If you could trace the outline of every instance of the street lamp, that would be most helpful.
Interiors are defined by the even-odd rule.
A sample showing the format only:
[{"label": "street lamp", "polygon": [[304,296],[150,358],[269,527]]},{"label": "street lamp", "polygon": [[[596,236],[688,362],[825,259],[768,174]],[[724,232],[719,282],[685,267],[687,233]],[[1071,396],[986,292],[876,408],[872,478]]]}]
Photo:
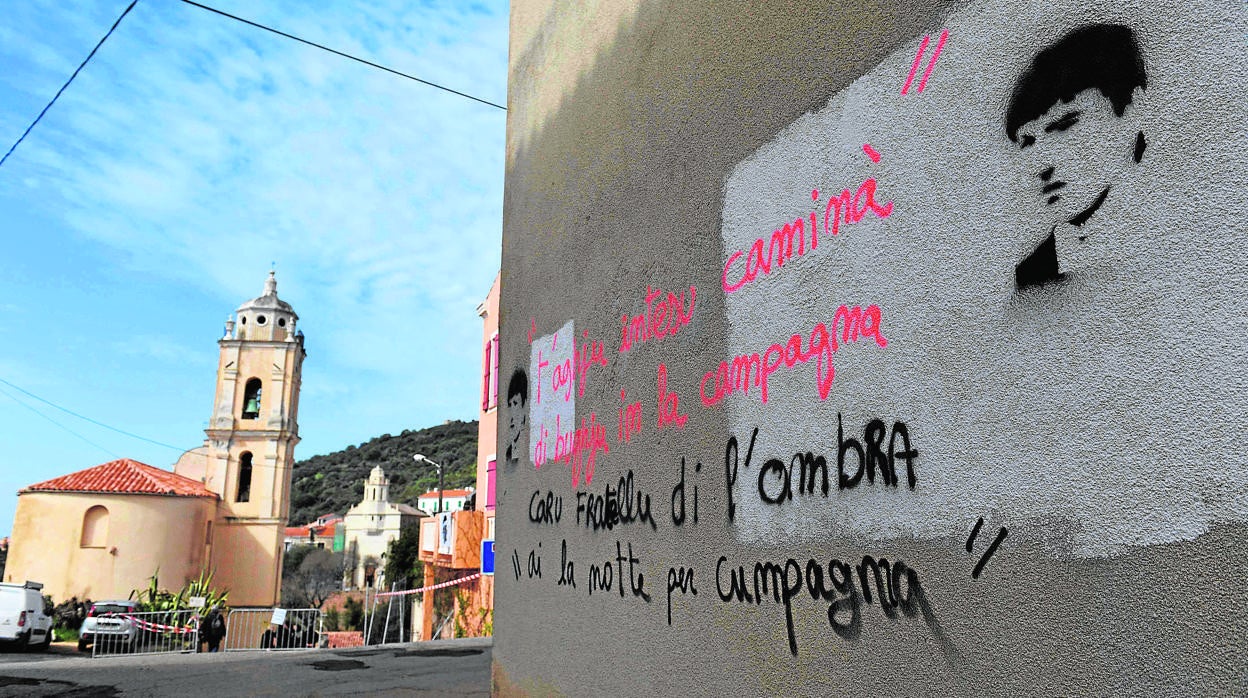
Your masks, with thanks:
[{"label": "street lamp", "polygon": [[438,488],[439,488],[437,513],[441,514],[443,507],[443,493],[444,489],[443,478],[443,466],[427,458],[422,454],[418,454],[413,455],[414,460],[418,463],[435,467],[437,470],[439,479]]}]

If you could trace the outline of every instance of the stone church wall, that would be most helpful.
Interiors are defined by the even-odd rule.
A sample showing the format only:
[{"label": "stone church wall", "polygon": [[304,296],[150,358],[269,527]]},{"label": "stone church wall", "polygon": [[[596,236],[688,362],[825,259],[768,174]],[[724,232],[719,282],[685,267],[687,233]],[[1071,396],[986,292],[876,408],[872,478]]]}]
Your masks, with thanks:
[{"label": "stone church wall", "polygon": [[[5,581],[19,583],[29,580],[44,583],[43,592],[59,603],[73,597],[97,600],[126,599],[132,590],[147,588],[149,578],[159,571],[159,579],[163,588],[180,589],[191,577],[197,577],[203,566],[204,537],[216,504],[208,498],[33,492],[27,492],[19,496],[15,518],[12,548],[6,564]],[[107,517],[97,540],[83,541],[82,533],[86,511],[99,505],[107,509]]]}]

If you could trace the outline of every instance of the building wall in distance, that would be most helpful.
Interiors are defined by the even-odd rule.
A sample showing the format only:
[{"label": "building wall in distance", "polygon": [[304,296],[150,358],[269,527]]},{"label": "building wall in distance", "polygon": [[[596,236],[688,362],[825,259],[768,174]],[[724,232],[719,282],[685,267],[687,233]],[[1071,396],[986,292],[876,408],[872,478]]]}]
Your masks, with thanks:
[{"label": "building wall in distance", "polygon": [[[489,463],[495,461],[496,476],[506,456],[506,446],[499,451],[499,413],[507,399],[511,372],[502,370],[504,365],[491,354],[495,349],[490,342],[499,331],[500,271],[479,309],[483,324],[482,342],[483,354],[483,371],[493,366],[486,366],[485,347],[491,347],[488,362],[497,365],[496,389],[497,393],[495,406],[488,409],[483,405],[479,415],[476,493],[476,509],[484,512],[482,539],[495,539],[495,508],[490,506]],[[493,575],[483,575],[479,581],[466,583],[466,591],[473,596],[470,617],[473,627],[466,629],[475,635],[486,634],[487,622],[493,623]],[[458,596],[455,603],[458,610],[459,602]]]},{"label": "building wall in distance", "polygon": [[391,542],[398,539],[405,528],[418,526],[419,515],[403,514],[389,502],[366,502],[359,503],[349,511],[340,525],[346,528],[344,547],[354,552],[355,568],[348,573],[349,587],[357,590],[365,586],[367,566],[374,565],[379,578],[384,576],[385,558]]},{"label": "building wall in distance", "polygon": [[[102,600],[128,598],[132,590],[148,588],[148,579],[158,571],[161,587],[178,590],[191,578],[197,578],[203,568],[207,526],[215,510],[215,502],[207,498],[48,492],[28,492],[20,494],[4,581],[20,583],[28,580],[44,583],[43,591],[58,603],[72,598]],[[108,512],[107,532],[100,545],[81,546],[85,512],[93,506],[104,506]]]},{"label": "building wall in distance", "polygon": [[[617,690],[669,695],[828,695],[854,687],[910,695],[1238,694],[1248,690],[1248,596],[1240,569],[1248,546],[1248,464],[1238,434],[1248,412],[1248,288],[1242,132],[1248,20],[1241,2],[1128,2],[1100,8],[1077,2],[717,3],[622,2],[575,5],[522,0],[513,3],[501,296],[501,373],[527,372],[523,457],[498,472],[495,688],[504,694],[581,694]],[[510,409],[502,405],[498,453],[503,454]]]},{"label": "building wall in distance", "polygon": [[[488,486],[488,463],[497,458],[499,408],[507,399],[509,372],[503,372],[499,362],[499,375],[495,378],[496,396],[495,404],[487,409],[483,399],[478,422],[478,442],[476,492],[476,509],[486,511],[487,519],[493,518],[493,510],[487,510]],[[499,330],[499,313],[500,277],[496,277],[478,311],[482,319],[482,373],[493,368],[485,362],[495,363],[491,341]]]}]

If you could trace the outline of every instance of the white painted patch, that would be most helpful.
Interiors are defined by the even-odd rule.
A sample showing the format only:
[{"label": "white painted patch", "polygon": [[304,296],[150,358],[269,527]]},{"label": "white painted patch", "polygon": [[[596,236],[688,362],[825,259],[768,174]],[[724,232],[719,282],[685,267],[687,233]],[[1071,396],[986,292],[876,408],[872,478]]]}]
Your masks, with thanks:
[{"label": "white painted patch", "polygon": [[530,431],[529,448],[532,461],[538,469],[555,460],[557,436],[575,431],[575,405],[576,391],[572,373],[575,335],[574,322],[570,320],[556,332],[537,339],[532,343],[529,376]]},{"label": "white painted patch", "polygon": [[[1110,556],[1126,548],[1194,538],[1219,520],[1248,520],[1248,465],[1240,432],[1248,419],[1248,275],[1242,223],[1248,216],[1240,187],[1248,169],[1243,147],[1245,60],[1229,64],[1209,57],[1242,55],[1246,20],[1240,2],[1220,2],[1222,21],[1209,21],[1209,3],[1140,3],[1088,11],[1085,3],[978,3],[948,19],[948,39],[922,93],[900,94],[923,37],[919,37],[737,166],[727,184],[722,230],[725,261],[754,240],[815,210],[821,231],[817,247],[726,295],[731,354],[759,353],[800,333],[805,345],[816,322],[830,323],[838,305],[879,306],[886,346],[867,340],[842,346],[835,355],[835,377],[825,400],[818,394],[816,361],[772,372],[765,406],[756,387],[721,402],[744,458],[753,428],[760,429],[751,468],[739,473],[735,530],[742,541],[813,541],[847,533],[873,538],[965,536],[981,515],[991,527],[1030,524],[1028,535],[1055,538],[1058,548],[1077,556]],[[1105,203],[1083,227],[1060,226],[1056,232],[1066,282],[1019,292],[1014,267],[1052,228],[1031,154],[1006,138],[1004,115],[1014,84],[1034,54],[1070,30],[1091,22],[1117,22],[1133,28],[1144,52],[1148,86],[1120,123],[1144,131],[1148,145],[1141,162],[1132,162],[1129,148],[1117,154]],[[916,489],[877,482],[837,491],[838,414],[846,435],[862,440],[867,421],[904,422],[918,455]],[[762,503],[756,489],[762,463],[808,451],[827,458],[831,490],[779,504]],[[832,238],[821,230],[827,197],[870,179],[878,180],[877,203],[894,203],[886,218],[870,213]],[[1087,164],[1097,143],[1068,154],[1067,165]],[[941,28],[935,28],[917,74],[924,73]],[[1192,27],[1202,27],[1201,51],[1190,51]],[[733,284],[745,268],[739,259],[728,275]],[[881,156],[877,164],[867,156],[865,143]]]}]

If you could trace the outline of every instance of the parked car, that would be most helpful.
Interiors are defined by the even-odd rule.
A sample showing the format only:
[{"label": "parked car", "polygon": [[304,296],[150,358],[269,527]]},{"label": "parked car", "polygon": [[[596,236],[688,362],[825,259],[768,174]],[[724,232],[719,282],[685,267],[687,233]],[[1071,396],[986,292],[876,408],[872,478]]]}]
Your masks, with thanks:
[{"label": "parked car", "polygon": [[44,600],[41,592],[43,584],[28,581],[23,584],[0,583],[0,642],[22,648],[33,647],[46,650],[52,640],[52,618],[45,610]]},{"label": "parked car", "polygon": [[97,642],[111,649],[124,649],[133,646],[139,635],[139,630],[129,616],[137,611],[138,605],[136,601],[130,600],[96,601],[91,607],[79,631],[78,650],[84,651]]}]

